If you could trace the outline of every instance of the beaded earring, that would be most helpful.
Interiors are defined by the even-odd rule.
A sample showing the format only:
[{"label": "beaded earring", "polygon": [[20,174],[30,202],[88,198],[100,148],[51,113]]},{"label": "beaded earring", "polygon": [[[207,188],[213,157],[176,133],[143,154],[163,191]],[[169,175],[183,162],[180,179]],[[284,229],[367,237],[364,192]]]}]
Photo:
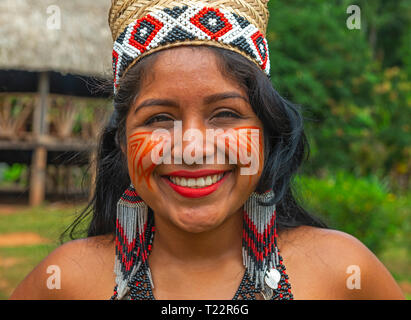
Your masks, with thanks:
[{"label": "beaded earring", "polygon": [[[131,278],[134,276],[141,266],[147,263],[147,258],[151,249],[151,245],[154,234],[154,223],[152,215],[148,215],[148,207],[142,199],[138,195],[132,183],[124,192],[117,204],[116,229],[116,237],[115,241],[116,249],[115,267],[114,270],[116,275],[117,291],[118,300],[125,296],[129,289],[128,284]],[[152,282],[150,274],[149,276],[151,282]]]},{"label": "beaded earring", "polygon": [[273,294],[273,290],[277,289],[278,284],[281,278],[281,273],[276,269],[280,265],[277,242],[276,213],[276,208],[275,204],[268,205],[274,197],[273,189],[261,194],[254,192],[249,197],[244,205],[242,246],[243,256],[243,263],[255,285],[256,288],[260,290],[265,299],[270,299]]}]

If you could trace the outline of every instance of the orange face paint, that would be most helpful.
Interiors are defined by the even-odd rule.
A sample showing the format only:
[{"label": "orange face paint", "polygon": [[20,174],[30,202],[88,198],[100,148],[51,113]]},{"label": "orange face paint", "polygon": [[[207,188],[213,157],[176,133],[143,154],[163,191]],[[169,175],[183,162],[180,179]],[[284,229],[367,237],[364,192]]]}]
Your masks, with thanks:
[{"label": "orange face paint", "polygon": [[[253,159],[258,161],[258,168],[255,174],[259,175],[262,170],[263,166],[263,153],[261,129],[255,126],[245,126],[234,128],[235,135],[234,140],[236,144],[234,148],[233,141],[225,139],[225,147],[229,150],[234,154],[236,154],[236,164],[243,164],[245,158],[250,159],[250,164],[242,167],[249,168],[253,163]],[[249,176],[249,181],[251,184],[251,179],[253,174],[245,174]],[[258,137],[256,137],[256,133],[258,133]]]},{"label": "orange face paint", "polygon": [[[144,180],[150,190],[151,188],[150,181],[150,177],[155,167],[162,162],[153,163],[153,160],[171,152],[171,145],[170,140],[164,138],[164,128],[162,135],[157,135],[158,132],[150,131],[137,132],[129,136],[128,141],[128,161],[130,176],[133,182],[139,184]],[[211,137],[213,138],[212,143],[215,144],[215,138],[217,138],[217,143],[223,141],[223,153],[230,152],[230,163],[233,163],[233,157],[235,157],[235,163],[239,165],[244,169],[253,166],[253,160],[258,162],[258,168],[255,173],[248,174],[251,183],[252,175],[258,174],[262,171],[263,161],[263,154],[261,128],[253,126],[244,126],[226,130],[219,129]],[[203,137],[199,130],[201,137],[197,137],[200,142],[203,143]],[[250,160],[250,163],[244,163],[244,159]],[[181,140],[171,142],[174,143],[181,142]],[[171,139],[172,134],[167,134]],[[173,138],[182,139],[182,137],[175,137]],[[167,150],[164,149],[167,144]]]},{"label": "orange face paint", "polygon": [[149,179],[156,165],[152,163],[150,165],[144,164],[144,158],[152,152],[153,148],[162,141],[151,141],[152,131],[146,131],[142,132],[135,133],[129,136],[128,141],[127,155],[128,159],[128,163],[130,175],[131,180],[135,183],[137,182],[139,185],[144,178],[148,188],[151,189],[150,181]]}]

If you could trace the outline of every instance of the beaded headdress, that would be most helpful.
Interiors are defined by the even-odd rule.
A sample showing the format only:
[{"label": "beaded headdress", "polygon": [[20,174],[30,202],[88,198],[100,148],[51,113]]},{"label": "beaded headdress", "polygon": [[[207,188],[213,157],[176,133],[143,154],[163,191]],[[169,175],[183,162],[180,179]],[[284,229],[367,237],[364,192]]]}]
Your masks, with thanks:
[{"label": "beaded headdress", "polygon": [[113,54],[114,92],[118,89],[120,79],[133,65],[143,57],[151,53],[168,48],[185,45],[207,45],[221,47],[238,53],[255,63],[270,77],[270,65],[268,44],[265,37],[269,15],[267,4],[269,0],[209,0],[197,1],[189,0],[185,1],[161,0],[112,0],[112,4],[109,14],[109,22],[114,43]]}]

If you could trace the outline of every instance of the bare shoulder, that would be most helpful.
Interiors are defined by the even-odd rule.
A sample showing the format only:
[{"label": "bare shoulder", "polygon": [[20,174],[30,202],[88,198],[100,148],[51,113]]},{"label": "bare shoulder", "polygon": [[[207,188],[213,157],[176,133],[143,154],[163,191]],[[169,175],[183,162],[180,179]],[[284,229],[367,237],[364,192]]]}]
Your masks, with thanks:
[{"label": "bare shoulder", "polygon": [[399,287],[387,269],[379,260],[366,246],[353,236],[340,231],[306,226],[302,226],[297,228],[283,231],[279,236],[279,245],[290,279],[295,299],[403,299],[404,296]]},{"label": "bare shoulder", "polygon": [[10,299],[103,299],[108,299],[111,293],[108,288],[114,288],[114,276],[113,272],[114,262],[114,243],[112,235],[105,235],[70,241],[60,246],[53,251],[28,274],[11,295]]}]

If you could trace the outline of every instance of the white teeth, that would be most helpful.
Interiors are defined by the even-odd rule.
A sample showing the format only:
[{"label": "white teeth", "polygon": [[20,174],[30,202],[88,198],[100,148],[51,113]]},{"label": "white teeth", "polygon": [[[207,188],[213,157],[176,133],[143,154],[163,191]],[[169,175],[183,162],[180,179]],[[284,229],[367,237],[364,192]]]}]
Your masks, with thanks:
[{"label": "white teeth", "polygon": [[[180,185],[183,186],[187,186],[187,180],[185,178],[181,178]],[[178,183],[178,181],[175,182]]]},{"label": "white teeth", "polygon": [[196,182],[197,186],[204,187],[205,185],[205,181],[203,177],[199,177],[201,178],[197,178]]},{"label": "white teeth", "polygon": [[217,181],[217,175],[214,175],[210,178],[212,178],[212,183],[216,183]]},{"label": "white teeth", "polygon": [[190,187],[194,187],[196,183],[195,184],[195,179],[191,178],[189,178],[187,182],[187,186]]},{"label": "white teeth", "polygon": [[172,176],[169,176],[169,178],[174,184],[186,187],[197,188],[201,188],[207,186],[208,186],[217,182],[222,178],[224,174],[222,173],[220,174],[212,175],[196,178],[188,178]]}]

